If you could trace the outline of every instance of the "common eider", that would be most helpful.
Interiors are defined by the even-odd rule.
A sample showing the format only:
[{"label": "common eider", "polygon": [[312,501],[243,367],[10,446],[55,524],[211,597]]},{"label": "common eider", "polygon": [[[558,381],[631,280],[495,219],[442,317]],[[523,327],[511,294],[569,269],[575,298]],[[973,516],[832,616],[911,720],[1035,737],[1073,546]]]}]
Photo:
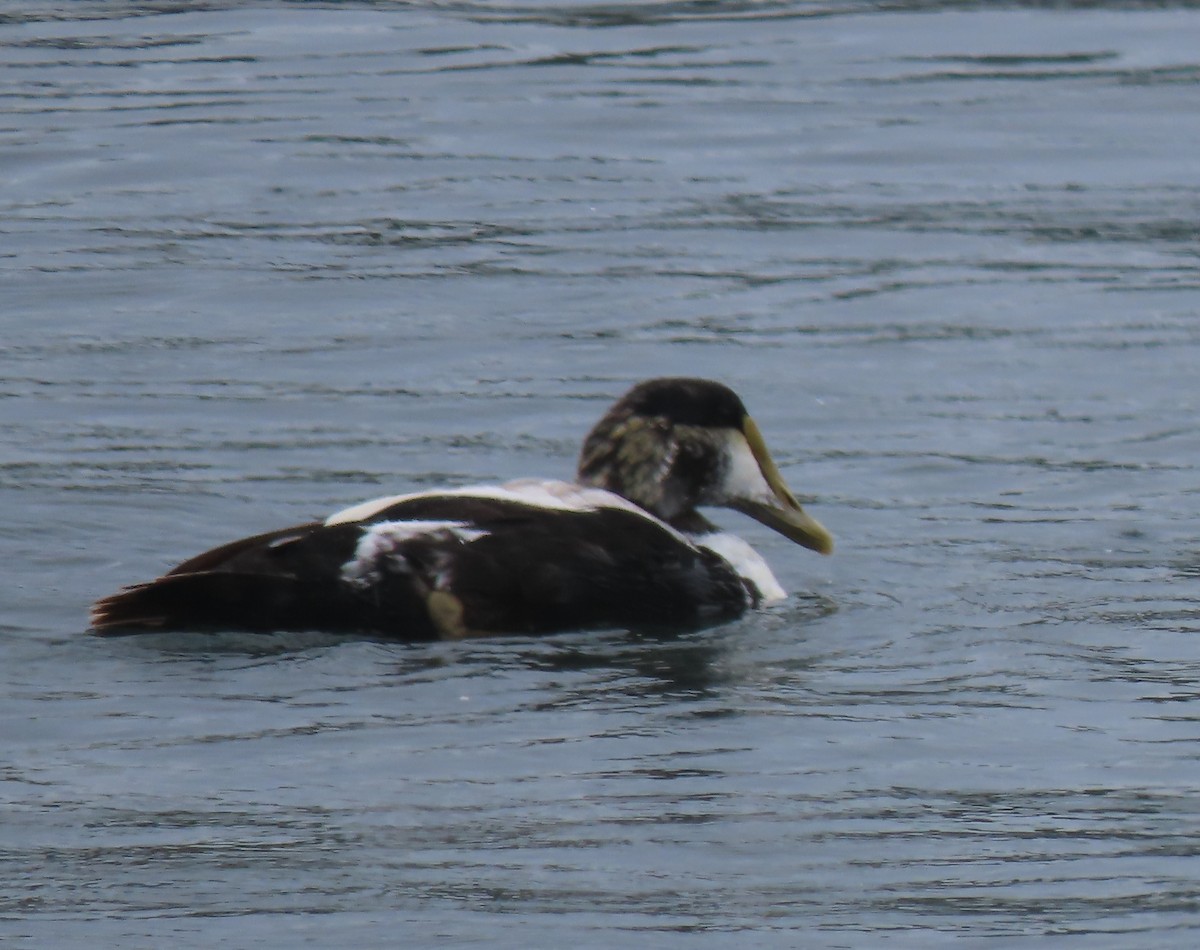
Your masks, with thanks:
[{"label": "common eider", "polygon": [[610,408],[584,440],[575,482],[523,480],[492,486],[409,493],[364,502],[320,521],[240,539],[189,559],[156,580],[127,588],[95,603],[90,616],[94,632],[109,635],[170,631],[329,631],[414,641],[493,634],[534,634],[598,627],[696,627],[732,618],[786,595],[764,560],[743,540],[721,532],[697,510],[703,506],[726,506],[750,516],[804,547],[828,555],[834,546],[830,532],[804,511],[786,486],[742,400],[727,386],[703,379],[661,378],[639,383]]}]

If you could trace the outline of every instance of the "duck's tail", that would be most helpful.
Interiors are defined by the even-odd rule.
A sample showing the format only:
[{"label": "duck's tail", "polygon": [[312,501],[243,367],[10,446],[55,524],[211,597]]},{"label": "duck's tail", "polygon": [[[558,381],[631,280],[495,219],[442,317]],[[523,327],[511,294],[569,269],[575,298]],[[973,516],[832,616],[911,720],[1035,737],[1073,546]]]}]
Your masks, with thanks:
[{"label": "duck's tail", "polygon": [[344,598],[337,591],[287,576],[214,571],[166,575],[148,583],[133,586],[97,601],[91,608],[90,620],[93,631],[106,636],[172,631],[231,629],[255,632],[346,629],[348,619],[361,620],[357,613],[339,609]]}]

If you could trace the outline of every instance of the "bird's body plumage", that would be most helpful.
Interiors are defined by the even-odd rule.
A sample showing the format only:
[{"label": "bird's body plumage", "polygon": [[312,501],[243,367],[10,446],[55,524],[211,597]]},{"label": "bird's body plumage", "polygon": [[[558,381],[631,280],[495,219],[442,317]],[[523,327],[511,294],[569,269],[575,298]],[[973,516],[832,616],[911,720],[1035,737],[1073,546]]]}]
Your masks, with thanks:
[{"label": "bird's body plumage", "polygon": [[118,634],[165,630],[321,630],[420,640],[498,633],[531,634],[601,626],[697,626],[729,619],[784,594],[765,562],[741,540],[719,533],[696,509],[699,504],[722,504],[740,509],[810,547],[827,552],[831,539],[791,498],[736,394],[719,384],[698,380],[653,380],[634,388],[601,420],[584,443],[577,482],[523,480],[504,485],[413,493],[365,502],[315,522],[239,540],[189,559],[158,579],[126,589],[95,603],[91,623],[99,633]]}]

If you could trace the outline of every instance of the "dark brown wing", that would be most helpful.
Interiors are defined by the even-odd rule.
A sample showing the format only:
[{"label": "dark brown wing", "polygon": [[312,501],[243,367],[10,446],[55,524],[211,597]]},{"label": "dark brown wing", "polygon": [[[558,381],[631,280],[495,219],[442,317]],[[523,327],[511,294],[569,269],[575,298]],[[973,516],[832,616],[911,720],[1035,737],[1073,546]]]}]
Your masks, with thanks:
[{"label": "dark brown wing", "polygon": [[91,612],[94,630],[108,635],[159,630],[317,630],[365,633],[410,641],[493,633],[540,633],[603,626],[695,626],[737,616],[752,602],[749,591],[727,562],[655,519],[621,504],[592,507],[542,506],[504,497],[436,494],[410,497],[370,510],[364,521],[302,525],[235,541],[190,558],[156,581],[135,586],[98,601]]}]

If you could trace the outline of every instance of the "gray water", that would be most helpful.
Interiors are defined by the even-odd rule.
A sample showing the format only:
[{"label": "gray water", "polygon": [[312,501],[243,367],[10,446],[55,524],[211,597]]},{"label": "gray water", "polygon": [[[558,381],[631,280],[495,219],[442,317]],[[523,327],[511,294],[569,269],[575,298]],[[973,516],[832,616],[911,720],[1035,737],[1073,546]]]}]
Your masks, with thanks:
[{"label": "gray water", "polygon": [[[0,939],[31,947],[970,947],[1193,948],[1200,939],[1200,385],[1200,6],[1189,4],[744,3],[238,3],[9,2],[0,13],[0,749]],[[817,558],[735,515],[721,518],[765,552],[794,597],[784,606],[711,630],[671,637],[616,631],[419,646],[312,637],[99,640],[85,633],[88,602],[216,543],[415,487],[570,474],[582,433],[631,381],[679,372],[721,378],[743,394],[793,487],[839,539],[834,558]]]}]

